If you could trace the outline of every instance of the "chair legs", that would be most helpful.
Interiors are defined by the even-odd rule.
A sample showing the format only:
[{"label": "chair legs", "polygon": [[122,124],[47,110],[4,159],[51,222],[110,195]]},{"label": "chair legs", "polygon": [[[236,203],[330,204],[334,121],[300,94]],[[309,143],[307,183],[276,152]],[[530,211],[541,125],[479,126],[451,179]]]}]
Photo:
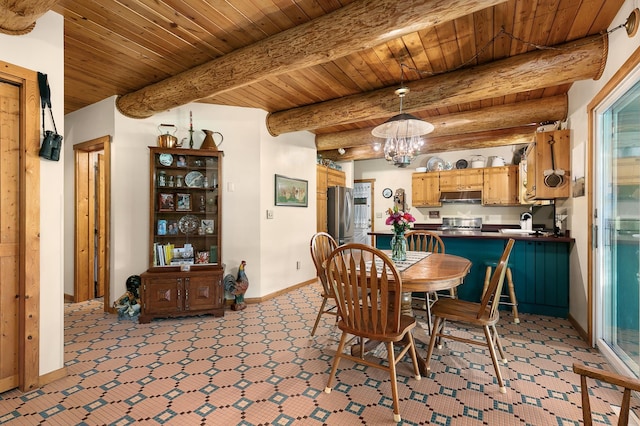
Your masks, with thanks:
[{"label": "chair legs", "polygon": [[394,421],[397,423],[401,421],[401,418],[399,410],[399,400],[397,384],[396,368],[394,356],[393,342],[387,342],[386,345],[388,356],[389,370],[392,392],[392,396],[394,408],[393,410],[394,416]]},{"label": "chair legs", "polygon": [[[451,288],[448,296],[446,295],[439,295],[437,292],[425,293],[424,304],[421,309],[426,311],[429,334],[431,334],[433,330],[433,320],[431,312],[431,305],[437,301],[440,296],[453,298],[457,298],[457,292],[455,288]],[[424,299],[418,298],[413,299],[423,300]]]},{"label": "chair legs", "polygon": [[440,332],[440,324],[442,320],[440,317],[436,317],[433,326],[430,338],[429,343],[428,349],[425,361],[425,371],[430,372],[430,363],[436,341]]},{"label": "chair legs", "polygon": [[[396,364],[409,352],[413,365],[415,380],[421,380],[413,335],[409,332],[405,335],[408,340],[396,357],[393,342],[386,342],[385,344],[387,351],[388,361],[389,367],[384,367],[375,362],[365,359],[362,350],[359,357],[357,357],[343,353],[347,340],[347,333],[343,332],[338,346],[331,370],[324,392],[328,394],[332,389],[331,385],[338,367],[341,358],[346,358],[358,363],[381,369],[388,370],[390,378],[393,402],[393,409],[394,421],[397,423],[401,422],[397,381]],[[365,339],[360,338],[360,343]]]},{"label": "chair legs", "polygon": [[322,295],[323,299],[315,321],[311,334],[311,336],[314,336],[321,317],[324,314],[328,314],[336,316],[336,321],[338,320],[337,313],[331,311],[336,308],[334,307],[327,309],[325,309],[329,297],[324,294]]},{"label": "chair legs", "polygon": [[340,340],[333,363],[332,367],[326,386],[324,390],[325,393],[330,393],[332,389],[331,385],[339,364],[340,362],[340,358],[339,354],[341,354],[344,348],[346,342],[347,334],[343,332],[341,336]]},{"label": "chair legs", "polygon": [[[488,347],[501,393],[506,393],[506,388],[502,377],[496,352],[496,347],[501,357],[501,361],[506,364],[507,360],[501,342],[499,335],[497,332],[495,325],[484,325],[483,329],[487,346]],[[451,335],[444,336],[444,329],[445,319],[435,316],[433,330],[429,343],[428,350],[425,362],[425,370],[430,373],[430,362],[437,340],[440,348],[440,340],[444,337],[463,342],[477,345],[480,342]]]},{"label": "chair legs", "polygon": [[[506,388],[504,385],[503,379],[500,370],[497,358],[494,344],[494,340],[489,327],[485,325],[483,328],[485,336],[487,343],[498,382],[501,393],[506,393]],[[499,346],[499,350],[504,360],[504,355],[501,346]],[[492,326],[495,335],[497,338],[497,334],[494,326]]]}]

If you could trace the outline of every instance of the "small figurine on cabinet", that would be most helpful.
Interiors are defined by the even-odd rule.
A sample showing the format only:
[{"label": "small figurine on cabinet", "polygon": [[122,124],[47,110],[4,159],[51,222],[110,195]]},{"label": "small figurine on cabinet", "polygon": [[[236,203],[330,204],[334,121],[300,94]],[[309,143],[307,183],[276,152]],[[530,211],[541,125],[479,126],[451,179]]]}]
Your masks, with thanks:
[{"label": "small figurine on cabinet", "polygon": [[127,291],[118,299],[114,303],[114,307],[118,312],[118,319],[132,319],[138,316],[140,311],[140,302],[138,290],[141,283],[140,276],[136,275],[131,275],[126,282]]},{"label": "small figurine on cabinet", "polygon": [[248,288],[249,284],[245,271],[246,262],[242,260],[238,270],[237,278],[234,278],[232,274],[229,274],[224,277],[224,284],[225,290],[234,296],[234,301],[231,307],[234,311],[242,310],[246,308],[246,304],[244,300],[244,295]]}]

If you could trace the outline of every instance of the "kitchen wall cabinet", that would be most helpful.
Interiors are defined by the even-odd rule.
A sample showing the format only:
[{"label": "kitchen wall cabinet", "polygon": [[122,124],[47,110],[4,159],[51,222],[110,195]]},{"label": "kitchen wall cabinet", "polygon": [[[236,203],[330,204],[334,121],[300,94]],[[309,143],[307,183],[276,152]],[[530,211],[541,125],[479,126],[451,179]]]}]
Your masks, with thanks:
[{"label": "kitchen wall cabinet", "polygon": [[440,173],[440,191],[457,191],[478,190],[482,190],[484,182],[483,179],[483,168],[477,168],[475,169],[465,169],[442,171]]},{"label": "kitchen wall cabinet", "polygon": [[440,187],[439,172],[430,172],[428,173],[416,173],[412,174],[412,205],[415,207],[422,207],[441,206],[440,197]]},{"label": "kitchen wall cabinet", "polygon": [[[559,130],[548,132],[536,132],[534,142],[527,148],[526,159],[527,163],[526,200],[538,200],[562,198],[568,198],[570,194],[571,179],[570,174],[570,130]],[[548,175],[554,172],[565,173],[562,177],[562,183],[556,186],[550,186],[548,182],[552,182]],[[552,148],[553,152],[553,166],[552,163]]]},{"label": "kitchen wall cabinet", "polygon": [[519,196],[518,165],[508,165],[510,166],[492,167],[483,169],[483,180],[482,201],[483,205],[498,205],[511,206],[520,204]]},{"label": "kitchen wall cabinet", "polygon": [[317,174],[317,232],[328,232],[327,221],[327,188],[334,186],[346,186],[346,174],[342,171],[333,169],[323,165],[317,165],[316,176]]},{"label": "kitchen wall cabinet", "polygon": [[188,272],[146,272],[141,274],[141,302],[142,306],[139,323],[148,323],[154,318],[177,317],[182,316],[210,314],[220,316],[224,315],[224,291],[222,282],[223,270],[221,268],[214,270],[192,270]]},{"label": "kitchen wall cabinet", "polygon": [[146,322],[155,317],[169,317],[210,313],[222,315],[224,311],[223,293],[221,286],[223,271],[221,245],[221,199],[218,188],[221,183],[222,152],[209,150],[173,149],[150,147],[149,268],[142,276],[140,322]]}]

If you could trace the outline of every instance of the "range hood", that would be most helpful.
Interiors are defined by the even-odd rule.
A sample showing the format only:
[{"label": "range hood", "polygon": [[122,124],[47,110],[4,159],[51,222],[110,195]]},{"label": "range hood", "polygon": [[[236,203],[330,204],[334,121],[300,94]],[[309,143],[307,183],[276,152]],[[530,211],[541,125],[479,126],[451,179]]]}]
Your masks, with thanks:
[{"label": "range hood", "polygon": [[441,192],[440,201],[443,203],[456,203],[477,204],[481,204],[481,191],[454,191],[450,192]]}]

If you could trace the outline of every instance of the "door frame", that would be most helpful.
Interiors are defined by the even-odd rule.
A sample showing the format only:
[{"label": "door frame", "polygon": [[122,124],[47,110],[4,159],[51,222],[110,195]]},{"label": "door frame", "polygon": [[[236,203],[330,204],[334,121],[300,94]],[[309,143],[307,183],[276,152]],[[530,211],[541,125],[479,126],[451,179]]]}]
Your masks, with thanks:
[{"label": "door frame", "polygon": [[633,53],[595,96],[587,106],[588,114],[588,143],[587,170],[591,171],[589,174],[587,187],[588,205],[590,209],[590,213],[588,219],[588,228],[590,231],[588,237],[588,255],[587,270],[588,274],[587,283],[587,321],[588,325],[587,336],[587,340],[594,348],[596,343],[595,322],[595,301],[594,292],[595,288],[594,281],[595,277],[594,270],[595,266],[594,255],[595,248],[593,235],[596,231],[595,226],[595,205],[594,186],[596,179],[593,172],[595,163],[594,154],[595,147],[597,142],[596,123],[597,118],[595,113],[596,109],[627,77],[632,72],[640,65],[640,46]]},{"label": "door frame", "polygon": [[19,186],[20,222],[19,267],[18,322],[18,336],[19,340],[18,351],[18,388],[24,393],[39,387],[40,331],[39,327],[40,317],[40,163],[39,155],[40,141],[40,128],[39,112],[40,108],[37,72],[4,62],[0,60],[0,80],[17,85],[20,89],[20,115],[19,119],[20,147]]},{"label": "door frame", "polygon": [[[375,232],[375,223],[374,208],[375,180],[377,179],[354,179],[354,183],[370,183],[371,187],[370,188],[371,212],[370,210],[371,224],[371,233]],[[370,240],[373,244],[374,236],[370,236]]]},{"label": "door frame", "polygon": [[[98,138],[74,145],[74,297],[74,301],[77,302],[94,298],[93,284],[94,270],[98,272],[98,283],[104,290],[104,312],[111,312],[108,304],[110,299],[110,183],[111,136],[103,136]],[[99,173],[94,172],[94,161],[103,165]],[[97,224],[99,231],[96,237],[93,231]],[[102,155],[102,160],[97,162],[100,151]],[[96,215],[96,203],[100,208]],[[97,269],[94,260],[97,259]]]}]

